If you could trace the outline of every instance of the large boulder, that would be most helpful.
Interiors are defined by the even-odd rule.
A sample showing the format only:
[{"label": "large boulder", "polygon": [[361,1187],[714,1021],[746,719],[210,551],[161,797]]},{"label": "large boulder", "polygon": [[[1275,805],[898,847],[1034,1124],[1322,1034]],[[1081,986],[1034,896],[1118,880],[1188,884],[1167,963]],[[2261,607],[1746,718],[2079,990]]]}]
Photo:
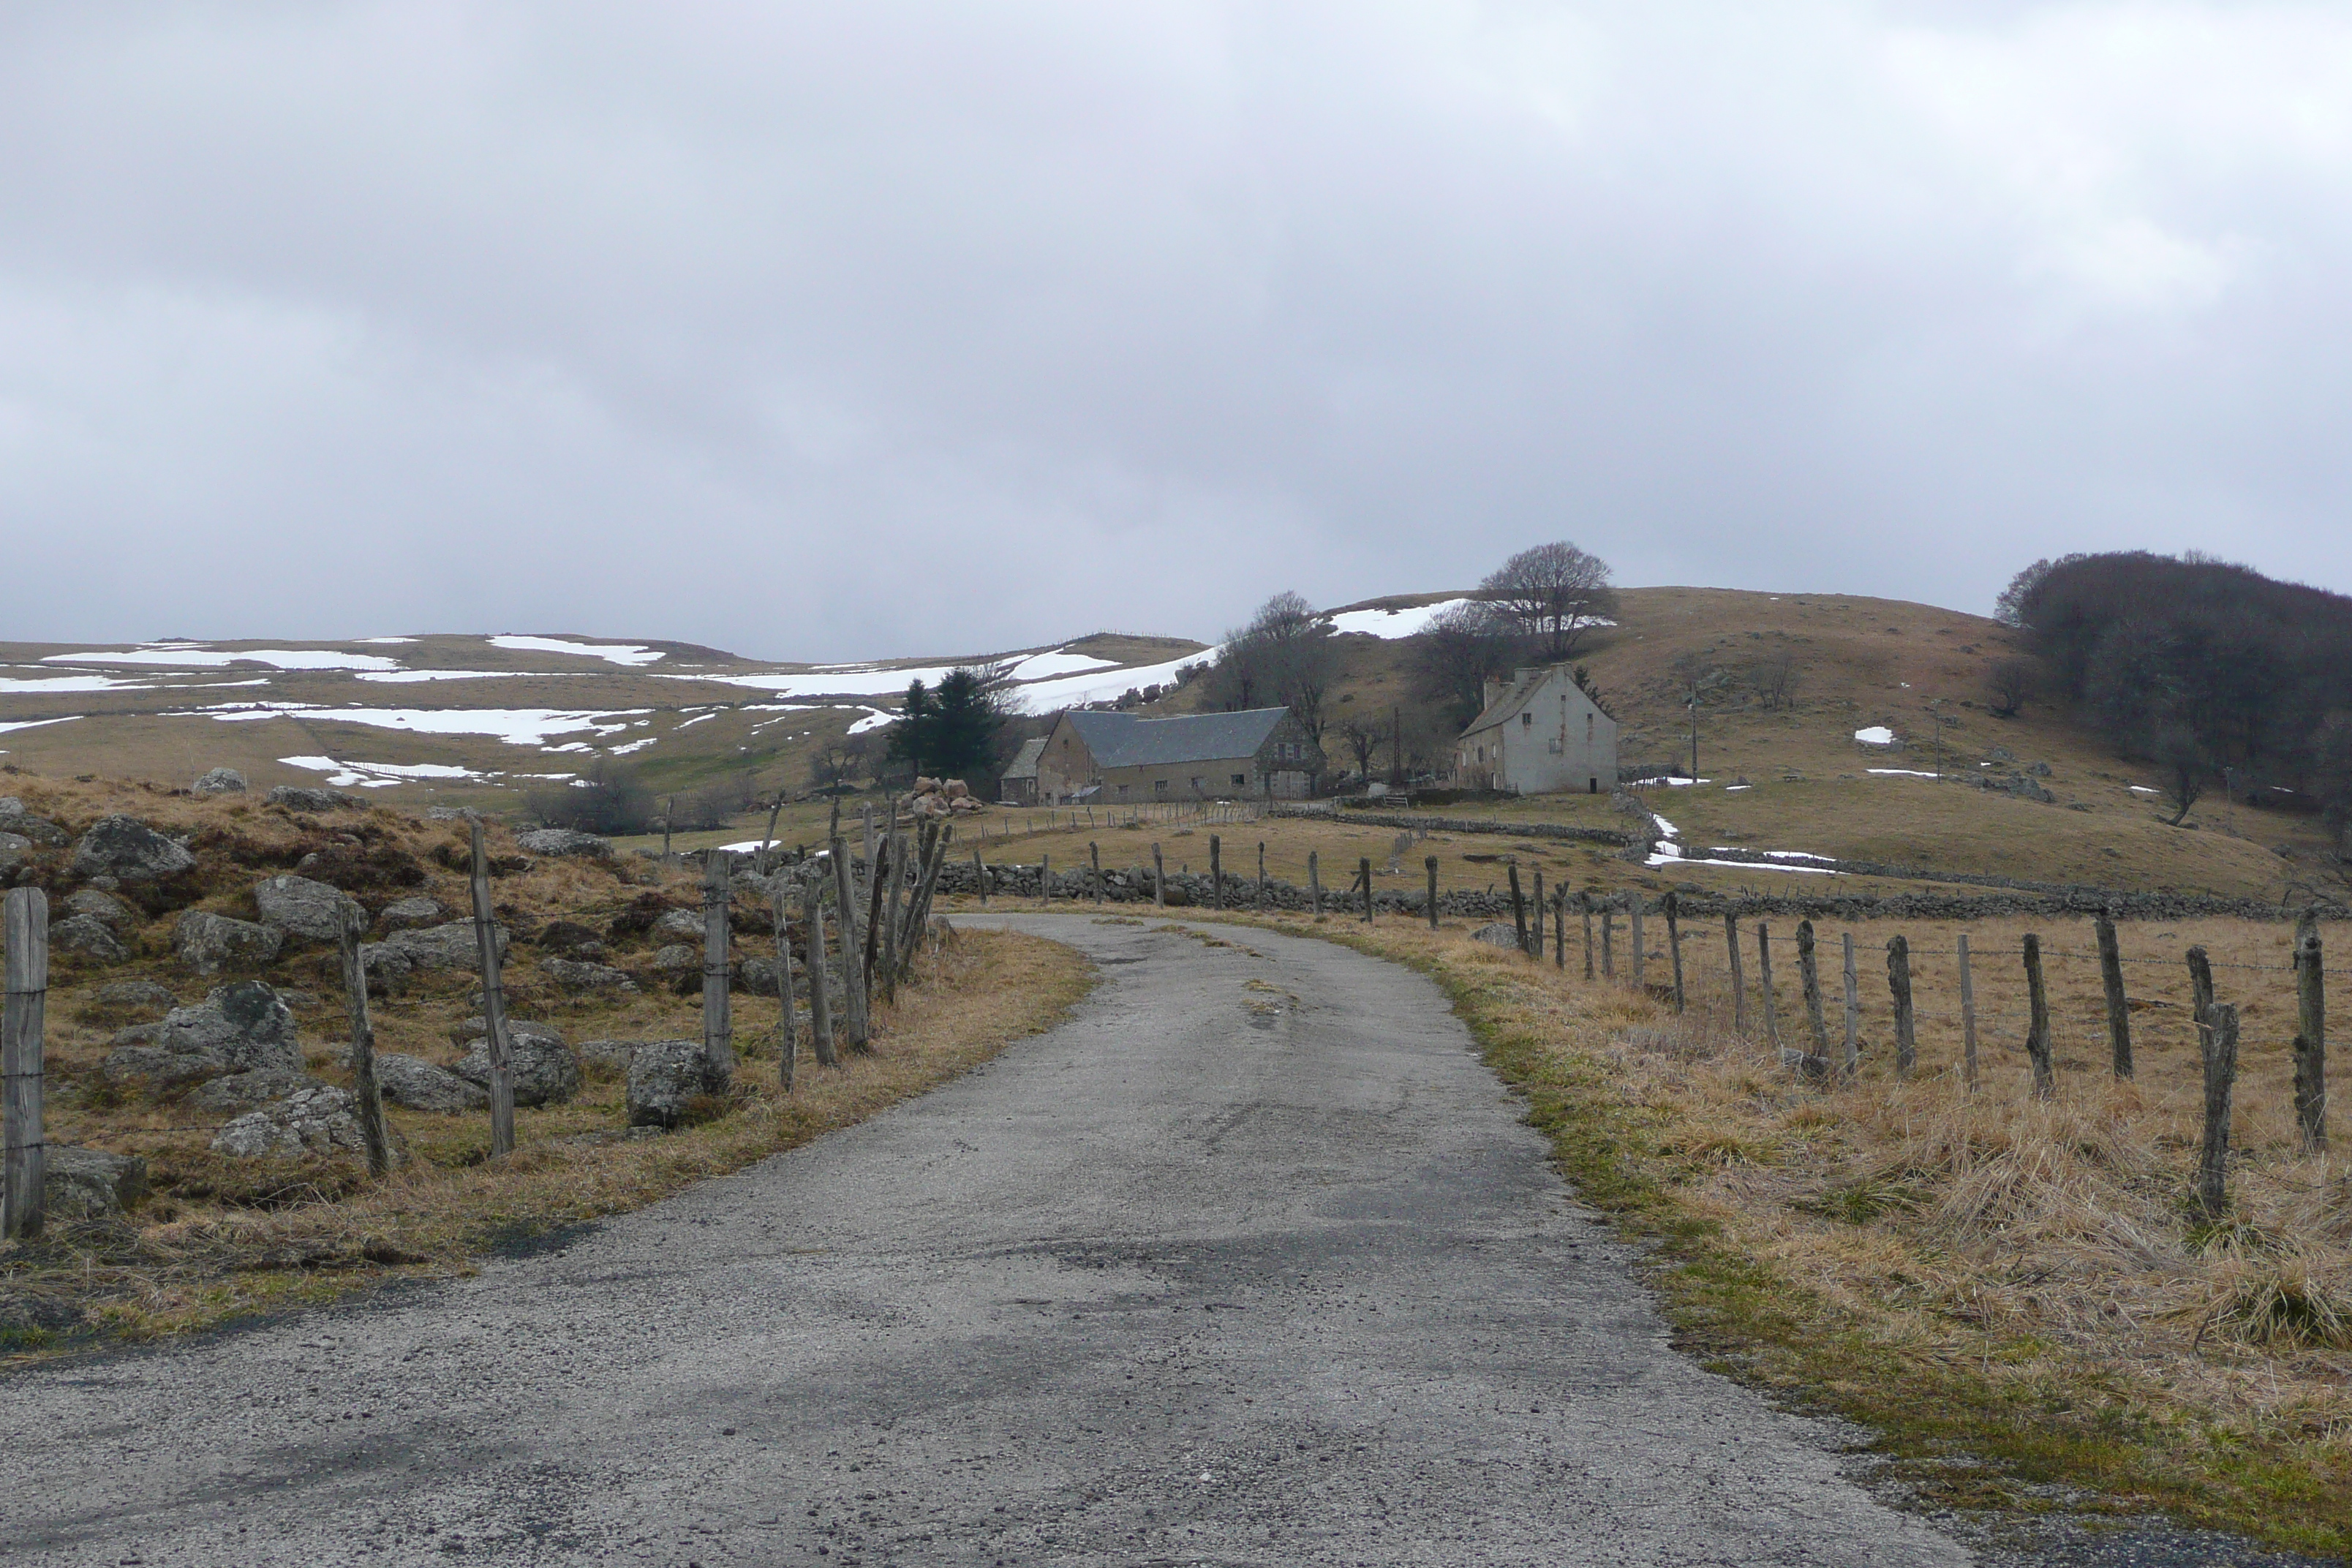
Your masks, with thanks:
[{"label": "large boulder", "polygon": [[658,949],[652,957],[653,967],[658,972],[673,974],[695,971],[701,967],[703,956],[700,947],[674,942]]},{"label": "large boulder", "polygon": [[51,847],[60,847],[69,842],[69,836],[56,824],[28,812],[18,796],[0,797],[0,830],[24,837],[37,844]]},{"label": "large boulder", "polygon": [[333,809],[339,806],[354,806],[361,804],[359,797],[343,792],[322,787],[310,786],[278,785],[269,790],[264,800],[267,805],[301,811],[317,812]]},{"label": "large boulder", "polygon": [[244,774],[233,768],[219,766],[209,770],[194,781],[193,790],[198,796],[247,792],[248,785]]},{"label": "large boulder", "polygon": [[[474,922],[461,920],[435,926],[412,928],[395,931],[381,942],[367,945],[362,949],[363,963],[369,972],[403,975],[415,971],[480,970]],[[504,925],[494,927],[497,950],[503,962],[510,942]]]},{"label": "large boulder", "polygon": [[201,910],[184,912],[174,925],[173,949],[184,963],[199,974],[212,974],[229,965],[257,967],[275,960],[283,945],[284,932],[271,926],[233,919]]},{"label": "large boulder", "polygon": [[754,995],[772,996],[778,994],[779,968],[775,959],[763,956],[751,956],[743,960],[735,971],[738,988]]},{"label": "large boulder", "polygon": [[607,989],[626,992],[637,989],[628,972],[614,967],[572,959],[551,957],[541,960],[540,969],[560,987],[572,993]]},{"label": "large boulder", "polygon": [[24,835],[0,830],[0,870],[13,869],[33,849],[33,841]]},{"label": "large boulder", "polygon": [[541,927],[533,940],[543,950],[583,959],[594,959],[604,956],[604,944],[598,932],[586,925],[568,920],[557,919]]},{"label": "large boulder", "polygon": [[114,815],[101,818],[84,834],[76,847],[71,868],[84,879],[105,875],[123,880],[152,880],[173,877],[195,868],[196,858],[183,845],[129,816]]},{"label": "large boulder", "polygon": [[285,1098],[305,1088],[317,1086],[320,1081],[298,1071],[270,1066],[228,1074],[202,1084],[187,1099],[191,1109],[206,1113],[228,1116]]},{"label": "large boulder", "polygon": [[[551,1035],[519,1033],[509,1029],[508,1068],[516,1103],[528,1106],[566,1102],[579,1091],[583,1079],[579,1061],[567,1046]],[[488,1089],[490,1068],[488,1040],[478,1041],[451,1069],[459,1078]]]},{"label": "large boulder", "polygon": [[116,1049],[104,1060],[105,1076],[115,1081],[144,1080],[154,1089],[166,1090],[259,1068],[299,1072],[302,1064],[292,1015],[274,990],[259,981],[247,981],[213,990],[201,1005],[173,1009],[160,1023],[121,1032]]},{"label": "large boulder", "polygon": [[335,942],[347,921],[362,930],[367,921],[365,910],[352,898],[329,884],[295,875],[281,875],[266,879],[255,886],[254,894],[263,922],[299,940]]},{"label": "large boulder", "polygon": [[293,1156],[310,1157],[364,1152],[364,1140],[356,1114],[356,1102],[349,1091],[324,1084],[301,1089],[287,1098],[239,1115],[221,1129],[210,1144],[213,1151],[238,1157]]},{"label": "large boulder", "polygon": [[1522,945],[1516,925],[1498,922],[1490,922],[1477,928],[1470,933],[1473,940],[1494,946],[1517,950]]},{"label": "large boulder", "polygon": [[629,1066],[626,1096],[628,1122],[633,1126],[675,1128],[684,1121],[695,1097],[724,1093],[729,1084],[725,1075],[712,1073],[703,1043],[695,1039],[644,1042],[634,1047]]},{"label": "large boulder", "polygon": [[119,932],[137,922],[138,914],[129,904],[109,893],[94,888],[83,888],[67,896],[60,906],[66,915],[93,917]]},{"label": "large boulder", "polygon": [[49,1218],[62,1220],[103,1219],[117,1215],[136,1205],[148,1191],[148,1172],[145,1159],[53,1142],[45,1153],[44,1205]]},{"label": "large boulder", "polygon": [[544,827],[518,834],[516,843],[527,853],[554,856],[577,856],[608,859],[614,852],[609,842],[593,835],[559,827]]},{"label": "large boulder", "polygon": [[705,917],[698,911],[684,910],[670,910],[654,921],[648,931],[649,939],[658,943],[683,942],[699,944],[704,941],[706,933]]},{"label": "large boulder", "polygon": [[416,1110],[441,1113],[476,1112],[488,1106],[487,1089],[415,1056],[393,1053],[377,1055],[374,1059],[375,1077],[383,1100]]},{"label": "large boulder", "polygon": [[96,916],[75,914],[51,923],[48,933],[50,945],[54,950],[79,953],[102,963],[111,963],[122,962],[128,956],[112,929]]},{"label": "large boulder", "polygon": [[626,1040],[590,1040],[580,1042],[574,1048],[575,1055],[583,1066],[624,1075],[629,1070],[634,1056],[641,1042]]},{"label": "large boulder", "polygon": [[446,910],[434,900],[420,895],[398,900],[385,906],[378,914],[378,924],[388,931],[436,925],[445,921]]}]

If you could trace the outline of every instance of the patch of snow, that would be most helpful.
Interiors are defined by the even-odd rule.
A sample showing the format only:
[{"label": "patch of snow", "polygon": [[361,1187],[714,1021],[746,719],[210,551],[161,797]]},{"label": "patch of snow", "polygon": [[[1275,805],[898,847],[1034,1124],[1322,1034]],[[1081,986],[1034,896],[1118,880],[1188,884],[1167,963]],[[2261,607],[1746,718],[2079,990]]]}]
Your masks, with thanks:
[{"label": "patch of snow", "polygon": [[[303,708],[293,705],[255,706],[233,705],[227,710],[196,710],[222,721],[263,720],[299,712],[305,720],[361,724],[423,734],[484,734],[496,736],[510,744],[542,748],[551,736],[585,731],[600,735],[620,731],[627,726],[609,721],[614,714],[542,710],[415,710]],[[647,710],[613,710],[625,715]]]},{"label": "patch of snow", "polygon": [[912,681],[919,679],[931,687],[959,666],[935,666],[893,669],[861,668],[842,670],[667,677],[677,679],[705,679],[763,689],[786,698],[834,696],[901,696]]},{"label": "patch of snow", "polygon": [[665,657],[662,651],[637,645],[596,645],[569,641],[564,639],[515,635],[499,635],[487,639],[490,646],[515,651],[537,651],[601,658],[624,666],[635,667],[649,664]]},{"label": "patch of snow", "polygon": [[1034,715],[1092,702],[1116,700],[1127,691],[1150,685],[1172,685],[1181,666],[1213,664],[1222,648],[1213,647],[1194,654],[1153,665],[1115,668],[1096,674],[1073,676],[1036,682],[1017,688],[1007,695],[1022,710]]},{"label": "patch of snow", "polygon": [[1885,768],[1870,768],[1865,771],[1872,775],[1885,776],[1908,776],[1927,778],[1937,778],[1942,775],[1927,771]]},{"label": "patch of snow", "polygon": [[1418,635],[1440,616],[1465,603],[1465,599],[1456,598],[1428,605],[1404,609],[1374,609],[1346,612],[1323,617],[1336,634],[1364,634],[1385,639],[1398,639]]},{"label": "patch of snow", "polygon": [[656,737],[647,737],[637,741],[612,748],[610,755],[625,755],[648,747],[656,743]]},{"label": "patch of snow", "polygon": [[419,639],[412,637],[388,636],[386,637],[373,637],[357,639],[360,643],[367,645],[395,645],[414,643]]},{"label": "patch of snow", "polygon": [[2132,793],[2153,795],[2161,793],[2157,789],[2150,786],[2134,785],[2127,786]]},{"label": "patch of snow", "polygon": [[389,670],[400,668],[396,660],[385,657],[316,649],[258,649],[234,651],[205,651],[177,646],[114,652],[68,653],[45,656],[43,663],[87,663],[90,664],[220,668],[242,662],[264,663],[284,670]]},{"label": "patch of snow", "polygon": [[0,678],[0,691],[36,694],[56,694],[98,692],[114,689],[147,690],[156,689],[146,683],[97,675],[68,676],[61,675],[40,679]]},{"label": "patch of snow", "polygon": [[1814,860],[1826,863],[1833,861],[1833,857],[1809,852],[1780,850],[1769,850],[1758,852],[1772,858],[1788,860],[1794,859]]},{"label": "patch of snow", "polygon": [[1738,793],[1748,790],[1754,786],[1745,784],[1725,785],[1725,793]]},{"label": "patch of snow", "polygon": [[325,756],[291,756],[278,759],[283,764],[331,774],[326,783],[334,787],[382,788],[423,779],[444,779],[479,782],[488,775],[452,765],[423,763],[404,764],[356,762],[340,763]]},{"label": "patch of snow", "polygon": [[0,722],[0,733],[57,723],[71,721],[85,716],[70,715],[55,718],[4,722]]},{"label": "patch of snow", "polygon": [[716,712],[703,712],[693,718],[685,720],[675,727],[674,732],[719,716]]},{"label": "patch of snow", "polygon": [[1684,787],[1707,784],[1713,781],[1706,778],[1692,778],[1674,776],[1671,775],[1653,782],[1670,787]]},{"label": "patch of snow", "polygon": [[863,733],[887,726],[897,721],[898,716],[884,710],[869,708],[865,710],[866,715],[850,725],[846,733],[852,735]]},{"label": "patch of snow", "polygon": [[1769,870],[1832,876],[1842,874],[1828,867],[1778,863],[1761,863],[1698,857],[1685,858],[1678,854],[1658,853],[1649,858],[1646,864],[1652,868],[1666,866],[1714,866],[1753,870]]},{"label": "patch of snow", "polygon": [[527,678],[545,678],[585,672],[487,671],[455,669],[404,669],[386,672],[363,672],[357,677],[360,680],[382,683],[411,683],[461,679],[485,679]]},{"label": "patch of snow", "polygon": [[1010,679],[1019,682],[1027,682],[1048,678],[1116,668],[1116,661],[1056,649],[1030,656],[1018,661],[1010,670]]},{"label": "patch of snow", "polygon": [[266,687],[271,684],[270,678],[263,677],[244,680],[227,681],[165,682],[160,689],[194,689],[213,690],[241,688]]},{"label": "patch of snow", "polygon": [[1853,738],[1857,742],[1875,746],[1888,746],[1895,743],[1895,738],[1894,731],[1886,726],[1869,726],[1853,731]]},{"label": "patch of snow", "polygon": [[1661,816],[1652,813],[1661,831],[1667,838],[1679,838],[1679,833],[1675,826]]}]

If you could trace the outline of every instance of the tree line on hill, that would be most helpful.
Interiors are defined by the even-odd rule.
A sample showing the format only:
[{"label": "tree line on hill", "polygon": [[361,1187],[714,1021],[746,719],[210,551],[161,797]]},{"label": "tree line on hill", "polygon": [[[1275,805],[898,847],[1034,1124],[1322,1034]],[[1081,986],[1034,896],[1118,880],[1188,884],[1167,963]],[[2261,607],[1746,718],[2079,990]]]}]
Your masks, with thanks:
[{"label": "tree line on hill", "polygon": [[2068,703],[2119,751],[2163,767],[2178,823],[2209,785],[2218,782],[2246,802],[2267,804],[2283,789],[2316,801],[2340,832],[2352,816],[2352,597],[2284,581],[2194,552],[2177,558],[2136,551],[2043,559],[2019,573],[1996,605],[1996,618],[2023,630],[2035,664],[2008,661],[1994,670],[1996,711],[2015,710],[2037,686]]}]

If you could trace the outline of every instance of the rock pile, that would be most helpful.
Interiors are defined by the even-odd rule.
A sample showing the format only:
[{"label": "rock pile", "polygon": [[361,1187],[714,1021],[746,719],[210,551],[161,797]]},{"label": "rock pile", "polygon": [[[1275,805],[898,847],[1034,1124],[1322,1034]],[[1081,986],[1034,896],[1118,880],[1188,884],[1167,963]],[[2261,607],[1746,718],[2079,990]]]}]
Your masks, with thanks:
[{"label": "rock pile", "polygon": [[975,813],[984,809],[984,804],[971,793],[965,782],[960,779],[940,780],[919,775],[913,794],[907,803],[908,809],[918,819],[939,818]]}]

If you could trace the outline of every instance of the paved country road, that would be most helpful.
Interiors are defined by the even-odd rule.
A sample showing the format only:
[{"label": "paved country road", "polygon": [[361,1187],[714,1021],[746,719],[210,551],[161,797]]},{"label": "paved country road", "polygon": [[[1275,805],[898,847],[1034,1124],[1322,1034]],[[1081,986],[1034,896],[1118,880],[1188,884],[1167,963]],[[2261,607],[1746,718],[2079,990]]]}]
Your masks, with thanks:
[{"label": "paved country road", "polygon": [[1582,1216],[1433,986],[1405,970],[1318,942],[1230,929],[1230,945],[1068,915],[1009,921],[1075,943],[1104,967],[1105,982],[1071,1021],[964,1079],[805,1148],[457,1283],[411,1287],[162,1350],[116,1353],[10,1376],[0,1393],[0,1541],[8,1561],[161,1564],[391,1563],[902,1563],[1944,1564],[1970,1553],[1851,1481],[1832,1429],[1786,1414],[1676,1355],[1620,1247]]}]

